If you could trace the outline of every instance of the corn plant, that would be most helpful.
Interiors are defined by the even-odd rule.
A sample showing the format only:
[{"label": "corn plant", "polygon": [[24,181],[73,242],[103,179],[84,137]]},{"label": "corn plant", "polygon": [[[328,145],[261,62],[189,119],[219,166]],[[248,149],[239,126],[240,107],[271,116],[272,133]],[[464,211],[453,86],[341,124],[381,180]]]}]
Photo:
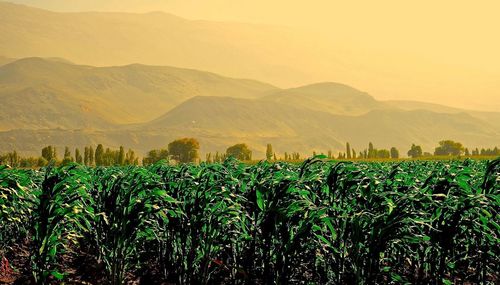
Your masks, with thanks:
[{"label": "corn plant", "polygon": [[158,168],[154,170],[162,175],[166,191],[172,195],[180,204],[182,215],[165,229],[165,242],[160,245],[166,250],[163,260],[168,260],[171,264],[170,268],[165,268],[165,273],[182,285],[196,283],[206,284],[214,281],[213,276],[216,272],[221,272],[225,275],[235,277],[241,270],[238,253],[239,240],[247,238],[246,231],[245,214],[241,204],[243,197],[237,194],[241,185],[237,177],[237,166],[228,161],[222,165],[206,165],[200,168],[184,164],[179,170],[168,167]]},{"label": "corn plant", "polygon": [[27,236],[29,229],[29,222],[33,206],[32,202],[33,198],[30,189],[37,188],[36,184],[33,180],[35,179],[37,174],[32,171],[9,169],[5,166],[0,166],[0,258],[7,251],[12,251],[12,245],[22,243]]},{"label": "corn plant", "polygon": [[74,166],[38,171],[30,171],[0,168],[0,243],[5,251],[24,237],[31,237],[33,274],[39,284],[64,276],[58,269],[63,251],[73,250],[76,254],[81,247],[68,245],[68,240],[94,246],[90,252],[103,267],[111,284],[122,284],[135,275],[144,283],[205,284],[450,284],[458,283],[497,284],[500,270],[499,225],[498,213],[500,208],[500,158],[492,161],[473,161],[343,162],[325,161],[323,156],[317,156],[298,164],[262,162],[249,166],[230,158],[223,163],[173,166],[160,163],[146,167],[114,167],[91,169]]},{"label": "corn plant", "polygon": [[95,219],[93,223],[95,232],[95,242],[99,251],[99,258],[104,264],[111,284],[123,284],[125,280],[125,274],[132,264],[131,258],[137,254],[137,246],[141,238],[154,238],[154,230],[148,227],[157,219],[161,219],[164,223],[168,223],[168,210],[175,207],[175,200],[162,189],[158,178],[152,173],[143,168],[130,167],[125,169],[117,169],[109,171],[105,169],[98,169],[95,177],[94,186]]},{"label": "corn plant", "polygon": [[34,198],[33,202],[34,206],[32,213],[32,244],[31,259],[33,276],[37,284],[47,284],[49,276],[59,279],[64,278],[64,274],[57,269],[57,256],[67,248],[70,241],[76,243],[79,236],[90,228],[89,218],[93,210],[88,200],[89,177],[88,172],[82,167],[74,165],[57,169],[50,167],[45,171],[45,178],[42,183],[40,189],[33,189]]}]

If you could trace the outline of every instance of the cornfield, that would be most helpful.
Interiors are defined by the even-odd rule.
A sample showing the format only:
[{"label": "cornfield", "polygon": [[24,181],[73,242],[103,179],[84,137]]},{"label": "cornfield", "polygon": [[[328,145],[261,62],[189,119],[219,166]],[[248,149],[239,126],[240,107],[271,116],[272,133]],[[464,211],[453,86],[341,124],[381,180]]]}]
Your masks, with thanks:
[{"label": "cornfield", "polygon": [[500,268],[499,225],[500,195],[500,159],[489,161],[415,161],[375,163],[333,162],[314,157],[299,164],[262,162],[249,166],[232,159],[216,164],[170,166],[160,163],[146,167],[123,167],[89,168],[77,164],[59,168],[47,167],[39,171],[0,167],[0,278],[25,279],[38,284],[68,283],[117,284],[137,283],[148,284],[482,284],[498,284]]}]

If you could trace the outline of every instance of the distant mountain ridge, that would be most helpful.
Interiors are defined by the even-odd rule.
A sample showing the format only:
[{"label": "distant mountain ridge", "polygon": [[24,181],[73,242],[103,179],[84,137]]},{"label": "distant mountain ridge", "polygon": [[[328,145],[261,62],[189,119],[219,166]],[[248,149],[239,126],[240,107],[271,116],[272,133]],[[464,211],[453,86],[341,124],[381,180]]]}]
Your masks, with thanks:
[{"label": "distant mountain ridge", "polygon": [[268,95],[264,99],[274,103],[286,104],[288,105],[306,107],[312,110],[327,112],[334,114],[349,115],[360,115],[375,109],[385,109],[390,107],[382,103],[377,101],[373,97],[366,93],[344,84],[333,82],[322,82],[289,89],[279,90]]},{"label": "distant mountain ridge", "polygon": [[66,13],[56,12],[0,1],[0,55],[14,58],[35,57],[62,57],[76,63],[87,64],[95,66],[107,66],[124,65],[134,62],[152,65],[165,65],[208,70],[240,77],[254,78],[289,85],[298,82],[306,82],[312,79],[311,75],[294,68],[298,53],[309,58],[314,57],[288,28],[194,20],[189,20],[163,12],[156,12],[140,14],[111,12],[92,12]]},{"label": "distant mountain ridge", "polygon": [[164,147],[173,139],[190,136],[200,139],[203,152],[222,151],[231,144],[244,142],[249,144],[257,157],[263,155],[266,143],[272,143],[277,152],[294,151],[309,155],[313,151],[343,150],[345,142],[350,142],[352,147],[358,151],[364,149],[369,141],[381,148],[397,147],[404,153],[411,143],[420,144],[429,151],[442,139],[454,139],[472,147],[490,147],[500,141],[500,113],[471,111],[421,102],[379,101],[367,93],[340,83],[325,82],[288,89],[280,89],[269,84],[251,80],[230,78],[208,72],[170,67],[133,64],[125,66],[96,67],[71,64],[62,59],[23,58],[0,66],[0,151],[18,150],[23,153],[36,154],[46,145],[81,147],[88,144],[102,143],[110,147],[127,146],[144,153],[150,149]]},{"label": "distant mountain ridge", "polygon": [[[164,12],[140,13],[98,12],[57,12],[0,1],[0,55],[10,58],[41,57],[46,58],[59,57],[78,64],[96,66],[122,66],[134,63],[149,65],[172,66],[209,71],[237,78],[251,78],[285,88],[332,80],[349,84],[367,90],[381,98],[424,98],[445,104],[495,112],[500,109],[497,88],[498,69],[492,68],[493,73],[479,66],[477,77],[472,62],[457,68],[451,68],[437,57],[428,63],[425,55],[418,52],[414,56],[358,44],[355,35],[340,35],[345,27],[339,26],[316,30],[294,27],[187,19]],[[389,62],[383,59],[387,56],[394,57]],[[432,76],[436,68],[443,71]],[[336,29],[341,33],[337,38]],[[461,66],[459,57],[456,63]]]},{"label": "distant mountain ridge", "polygon": [[149,66],[135,64],[126,66],[108,67],[96,67],[76,65],[63,62],[39,58],[25,58],[0,66],[0,98],[4,102],[0,107],[0,130],[23,128],[64,128],[69,129],[90,128],[107,129],[117,124],[139,123],[151,120],[169,110],[185,100],[194,96],[210,96],[219,95],[248,98],[276,89],[277,87],[251,80],[228,78],[211,73],[171,67]]}]

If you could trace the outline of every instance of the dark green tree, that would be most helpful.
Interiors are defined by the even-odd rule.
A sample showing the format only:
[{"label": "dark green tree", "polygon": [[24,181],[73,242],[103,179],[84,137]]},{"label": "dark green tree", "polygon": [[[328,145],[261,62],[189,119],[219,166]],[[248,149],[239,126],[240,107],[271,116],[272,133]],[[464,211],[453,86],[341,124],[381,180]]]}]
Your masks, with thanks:
[{"label": "dark green tree", "polygon": [[12,167],[19,167],[21,159],[16,150],[14,150],[14,151],[7,154],[7,163]]},{"label": "dark green tree", "polygon": [[138,157],[136,157],[135,152],[131,149],[129,149],[126,154],[125,157],[125,165],[138,165]]},{"label": "dark green tree", "polygon": [[464,148],[462,144],[461,143],[450,140],[444,140],[439,142],[439,146],[435,148],[434,155],[450,155],[457,156],[463,154],[464,150]]},{"label": "dark green tree", "polygon": [[398,159],[399,157],[399,152],[397,148],[395,147],[391,147],[390,152],[390,157],[393,159]]},{"label": "dark green tree", "polygon": [[346,145],[346,149],[347,159],[351,159],[351,148],[349,142],[347,142]]},{"label": "dark green tree", "polygon": [[90,161],[89,158],[89,147],[85,146],[84,151],[84,165],[87,165],[88,166]]},{"label": "dark green tree", "polygon": [[125,154],[124,147],[122,146],[120,146],[118,157],[118,159],[117,163],[120,165],[125,165]]},{"label": "dark green tree", "polygon": [[410,149],[407,153],[409,157],[415,158],[423,156],[422,155],[422,150],[421,146],[413,144],[412,145]]},{"label": "dark green tree", "polygon": [[104,165],[104,148],[102,144],[98,144],[98,145],[95,151],[95,165],[98,166]]},{"label": "dark green tree", "polygon": [[243,161],[248,161],[252,159],[252,152],[246,144],[242,143],[238,144],[236,144],[228,148],[227,147],[226,153],[227,157],[232,156],[237,159]]},{"label": "dark green tree", "polygon": [[47,146],[42,149],[42,156],[45,160],[49,162],[53,160],[57,160],[56,148],[53,146]]},{"label": "dark green tree", "polygon": [[372,143],[373,142],[369,142],[368,154],[368,158],[376,158],[376,152]]},{"label": "dark green tree", "polygon": [[200,144],[196,139],[192,138],[181,138],[183,139],[178,139],[168,144],[168,151],[172,157],[174,159],[182,163],[186,163],[195,162],[199,159],[199,154]]},{"label": "dark green tree", "polygon": [[66,146],[65,148],[64,155],[62,163],[64,165],[66,165],[72,162],[73,162],[73,158],[71,157],[71,153],[69,149],[70,148]]},{"label": "dark green tree", "polygon": [[266,149],[266,156],[267,160],[271,160],[273,156],[273,149],[271,144],[267,144]]},{"label": "dark green tree", "polygon": [[104,152],[101,165],[108,166],[114,165],[117,164],[118,152],[115,152],[110,149],[111,148],[106,148],[106,150]]},{"label": "dark green tree", "polygon": [[95,156],[93,146],[90,146],[89,149],[89,166],[93,166],[95,162]]},{"label": "dark green tree", "polygon": [[385,149],[380,149],[376,151],[376,156],[377,158],[381,158],[385,159],[390,158],[391,155],[389,150]]},{"label": "dark green tree", "polygon": [[143,165],[150,165],[155,163],[161,160],[168,160],[169,158],[169,153],[167,149],[153,149],[155,150],[150,150],[147,154],[143,159]]},{"label": "dark green tree", "polygon": [[75,162],[81,164],[82,164],[83,160],[83,158],[81,154],[79,149],[77,147],[75,150]]}]

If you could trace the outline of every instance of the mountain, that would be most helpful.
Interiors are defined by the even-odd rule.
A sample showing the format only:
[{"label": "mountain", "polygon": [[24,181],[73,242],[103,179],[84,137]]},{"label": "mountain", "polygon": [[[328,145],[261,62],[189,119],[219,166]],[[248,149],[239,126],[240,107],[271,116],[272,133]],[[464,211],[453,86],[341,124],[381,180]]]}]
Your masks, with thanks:
[{"label": "mountain", "polygon": [[[421,144],[424,149],[430,151],[436,146],[438,141],[445,139],[453,139],[461,142],[468,146],[479,146],[500,141],[500,132],[491,124],[464,112],[458,113],[441,113],[425,110],[416,110],[408,111],[386,107],[380,102],[374,100],[371,96],[363,95],[368,103],[372,102],[375,109],[360,115],[333,114],[326,105],[323,111],[312,109],[313,103],[307,102],[303,105],[292,103],[269,103],[269,97],[257,99],[241,99],[217,97],[196,97],[187,101],[155,120],[141,126],[141,130],[163,130],[168,133],[188,134],[194,137],[206,139],[213,138],[228,138],[232,142],[247,142],[259,146],[258,150],[263,153],[266,142],[273,143],[275,149],[285,151],[305,151],[309,154],[313,151],[342,150],[345,142],[350,142],[354,148],[360,150],[366,148],[369,141],[382,148],[396,147],[403,150],[413,143]],[[348,97],[339,97],[338,101],[348,101]],[[334,98],[328,104],[334,107],[336,102]],[[306,86],[305,90],[311,88]]]},{"label": "mountain", "polygon": [[318,111],[328,112],[333,114],[350,115],[359,115],[375,109],[384,109],[389,108],[384,103],[377,101],[370,95],[347,85],[333,82],[324,82],[300,87],[282,90],[278,90],[264,97],[265,100],[278,104],[284,104],[292,106],[299,106]]},{"label": "mountain", "polygon": [[[466,146],[491,146],[500,141],[500,132],[489,123],[465,113],[457,113],[453,114],[441,113],[425,110],[401,111],[403,110],[375,110],[363,115],[348,118],[341,123],[342,127],[342,137],[346,140],[354,143],[350,145],[360,147],[359,142],[368,141],[373,142],[375,146],[383,146],[383,148],[388,148],[394,146],[401,150],[407,150],[412,143],[416,143],[421,145],[425,151],[432,152],[439,141],[446,139],[451,139],[461,142]],[[364,149],[367,146],[361,145]]]},{"label": "mountain", "polygon": [[232,143],[245,142],[256,147],[263,148],[266,143],[272,143],[277,147],[291,151],[294,149],[301,150],[336,148],[342,147],[341,143],[335,136],[335,125],[328,124],[335,116],[324,112],[317,112],[305,108],[291,106],[283,104],[269,104],[268,100],[250,99],[242,99],[222,97],[195,97],[188,100],[159,118],[141,126],[141,130],[154,130],[184,136],[192,136],[202,140],[217,139],[225,142],[218,147],[220,150],[224,146]]},{"label": "mountain", "polygon": [[368,142],[372,142],[376,148],[389,148],[395,145],[404,156],[412,142],[423,146],[423,150],[432,152],[438,141],[445,139],[457,140],[469,147],[491,147],[500,141],[500,132],[486,122],[467,113],[440,113],[424,110],[409,111],[393,109],[373,110],[361,115],[338,115],[285,104],[270,104],[265,98],[249,99],[207,96],[197,96],[187,100],[155,120],[142,124],[118,126],[107,130],[87,129],[71,130],[59,129],[29,130],[25,129],[0,132],[0,149],[4,151],[15,149],[24,153],[37,155],[42,147],[49,144],[54,145],[61,149],[65,146],[82,147],[86,145],[102,143],[107,146],[117,148],[121,145],[135,149],[140,154],[145,154],[149,149],[164,147],[172,140],[182,137],[195,137],[200,141],[202,153],[223,151],[230,145],[241,142],[248,143],[254,152],[254,157],[259,158],[264,156],[266,143],[271,143],[279,156],[286,152],[299,152],[303,155],[309,155],[313,152],[343,151],[345,142],[350,142],[352,148],[359,152],[367,147]]},{"label": "mountain", "polygon": [[414,101],[406,100],[388,100],[383,102],[385,104],[398,109],[410,111],[417,110],[427,110],[436,112],[441,113],[455,113],[464,112],[465,110],[438,104],[423,102]]},{"label": "mountain", "polygon": [[45,128],[57,128],[72,129],[87,128],[108,129],[117,124],[139,123],[154,119],[185,100],[195,96],[230,96],[238,98],[251,98],[277,89],[271,85],[251,80],[229,78],[206,72],[171,67],[149,66],[135,64],[126,66],[108,67],[94,67],[71,64],[64,61],[38,58],[25,58],[0,66],[0,98],[3,104],[0,105],[0,130],[6,130],[22,128],[36,129]]},{"label": "mountain", "polygon": [[408,111],[425,110],[441,113],[455,114],[460,113],[466,113],[474,117],[482,120],[485,124],[495,128],[497,132],[500,132],[500,112],[488,112],[484,111],[468,110],[457,108],[455,108],[443,105],[424,102],[413,101],[397,100],[382,101],[386,105],[395,108]]},{"label": "mountain", "polygon": [[207,70],[238,77],[253,78],[279,84],[290,85],[299,82],[311,82],[315,77],[309,72],[300,71],[307,67],[321,64],[324,59],[319,57],[298,35],[289,28],[258,25],[191,20],[184,19],[167,13],[155,12],[142,14],[102,12],[60,13],[0,1],[0,55],[15,58],[36,57],[61,57],[76,63],[99,66],[125,65],[131,63],[140,63],[148,65],[165,65]]},{"label": "mountain", "polygon": [[311,152],[343,151],[346,141],[357,151],[364,149],[370,140],[378,148],[398,147],[404,153],[412,142],[419,144],[427,151],[432,151],[438,141],[445,139],[457,140],[471,147],[491,147],[500,141],[500,113],[464,110],[421,102],[379,101],[367,93],[341,83],[325,82],[288,89],[279,89],[269,84],[251,80],[230,78],[208,72],[164,66],[151,66],[135,64],[124,66],[98,67],[73,64],[61,58],[32,58],[15,60],[0,67],[0,152],[17,149],[22,153],[37,155],[42,147],[51,144],[61,149],[65,146],[82,147],[89,144],[102,143],[115,149],[122,145],[135,149],[142,154],[153,148],[164,147],[175,138],[191,136],[200,140],[203,152],[224,151],[229,145],[242,142],[249,144],[257,158],[263,156],[266,144],[270,142],[278,153],[297,151],[308,156]]},{"label": "mountain", "polygon": [[[388,40],[395,40],[393,46],[387,41],[377,41],[376,34],[362,34],[368,30],[354,16],[343,22],[339,17],[331,17],[341,21],[341,25],[326,25],[319,28],[293,26],[289,27],[225,22],[190,20],[161,12],[144,13],[80,12],[74,13],[54,12],[0,1],[0,55],[10,58],[41,57],[61,57],[75,63],[94,66],[120,66],[136,63],[148,65],[175,66],[210,71],[238,78],[250,78],[288,88],[318,82],[335,80],[357,86],[381,98],[411,98],[426,101],[430,100],[457,107],[487,110],[495,112],[500,109],[498,97],[498,72],[492,56],[483,55],[484,65],[471,53],[467,61],[458,50],[443,57],[435,48],[428,52],[404,41],[399,41],[392,35]],[[354,27],[361,29],[357,32],[350,33]],[[392,29],[381,29],[382,33],[387,33]],[[487,44],[489,48],[493,51],[495,46]],[[304,18],[297,14],[297,19]]]}]

